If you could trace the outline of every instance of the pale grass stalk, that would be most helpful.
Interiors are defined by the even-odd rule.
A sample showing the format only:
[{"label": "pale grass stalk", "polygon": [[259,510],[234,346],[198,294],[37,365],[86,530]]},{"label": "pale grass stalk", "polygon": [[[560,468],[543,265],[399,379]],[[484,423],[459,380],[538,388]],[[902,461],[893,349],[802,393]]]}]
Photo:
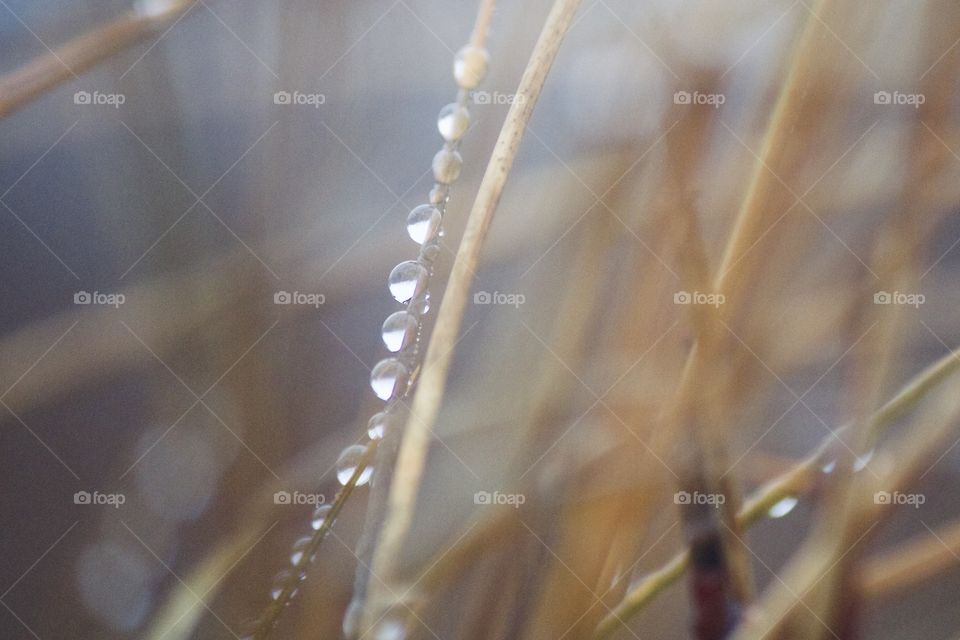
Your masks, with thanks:
[{"label": "pale grass stalk", "polygon": [[[836,434],[825,438],[814,452],[795,467],[756,490],[747,500],[738,514],[738,522],[741,527],[748,528],[764,517],[770,507],[786,497],[802,493],[810,484],[822,465],[827,461],[826,457],[836,439],[848,431],[851,425],[846,425],[836,430]],[[686,570],[689,558],[687,550],[683,550],[661,568],[653,571],[639,584],[628,592],[624,598],[600,624],[594,637],[598,640],[608,637],[626,621],[635,615],[668,586],[677,580]],[[910,381],[888,402],[875,413],[870,423],[871,429],[880,432],[901,417],[918,403],[936,386],[960,368],[960,356],[955,352],[951,352],[922,371]]]},{"label": "pale grass stalk", "polygon": [[466,226],[440,307],[398,456],[383,531],[373,558],[372,572],[378,579],[371,583],[372,593],[365,611],[365,623],[377,620],[375,603],[389,601],[390,586],[396,586],[399,579],[399,561],[413,515],[431,434],[444,393],[453,350],[460,330],[465,307],[482,247],[526,128],[550,68],[581,0],[555,0],[521,80],[483,178]]},{"label": "pale grass stalk", "polygon": [[928,583],[930,579],[949,571],[955,570],[960,549],[960,520],[956,520],[930,531],[925,530],[916,536],[875,557],[868,559],[863,566],[860,584],[866,597],[875,598],[895,596],[917,586]]},{"label": "pale grass stalk", "polygon": [[178,18],[194,4],[195,0],[181,0],[172,4],[169,11],[158,17],[144,17],[131,12],[74,38],[55,50],[42,54],[21,67],[0,77],[0,118],[7,116],[28,103],[64,83],[76,78],[85,71],[155,34],[158,28]]}]

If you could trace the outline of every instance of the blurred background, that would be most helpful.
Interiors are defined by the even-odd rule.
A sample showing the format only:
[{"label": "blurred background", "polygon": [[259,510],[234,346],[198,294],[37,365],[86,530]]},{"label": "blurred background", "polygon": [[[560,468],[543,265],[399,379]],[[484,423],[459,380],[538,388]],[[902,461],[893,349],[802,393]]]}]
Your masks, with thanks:
[{"label": "blurred background", "polygon": [[[3,0],[0,6],[0,262],[3,267],[0,368],[0,638],[235,638],[268,602],[272,575],[289,562],[291,543],[309,530],[310,505],[275,505],[274,491],[335,494],[334,463],[342,448],[359,440],[378,404],[368,389],[369,370],[383,354],[379,325],[396,307],[385,286],[390,267],[417,254],[405,231],[406,212],[427,200],[438,110],[457,95],[450,64],[476,18],[474,3],[416,0],[341,2],[205,0],[148,21],[168,3],[107,1]],[[585,637],[634,582],[670,559],[683,543],[673,502],[678,438],[657,430],[655,420],[676,387],[693,332],[684,309],[682,207],[698,219],[706,259],[715,269],[754,170],[801,31],[813,17],[806,0],[585,0],[550,74],[501,202],[473,289],[481,295],[468,307],[404,562],[412,583],[458,544],[484,511],[473,494],[519,487],[530,515],[519,528],[488,526],[448,571],[416,592],[428,603],[408,637]],[[719,370],[737,382],[737,425],[728,432],[731,470],[746,491],[788,468],[857,411],[857,364],[882,356],[887,364],[881,398],[958,344],[960,132],[957,125],[960,10],[950,0],[827,2],[802,89],[803,104],[766,182],[765,223],[733,268],[744,270],[749,301],[727,320],[736,346]],[[433,292],[438,299],[490,152],[551,2],[499,2],[489,38],[490,69],[462,148],[464,172],[452,189]],[[284,638],[337,637],[351,592],[366,498],[361,490],[348,504],[277,633]],[[865,607],[864,638],[957,638],[960,573],[955,567]],[[922,481],[923,509],[898,509],[869,540],[868,555],[935,528],[957,514],[960,455],[949,440]],[[816,506],[804,497],[793,509],[752,529],[748,539],[757,583],[770,584],[807,532]],[[617,637],[689,638],[688,605],[682,580],[619,630]],[[99,36],[110,54],[89,69],[73,68],[61,46],[119,19],[129,25]],[[67,76],[30,98],[23,68]],[[899,314],[890,340],[877,344],[869,332],[895,305]],[[313,294],[316,304],[277,304],[283,292]],[[872,302],[884,292],[915,296],[884,307]]]}]

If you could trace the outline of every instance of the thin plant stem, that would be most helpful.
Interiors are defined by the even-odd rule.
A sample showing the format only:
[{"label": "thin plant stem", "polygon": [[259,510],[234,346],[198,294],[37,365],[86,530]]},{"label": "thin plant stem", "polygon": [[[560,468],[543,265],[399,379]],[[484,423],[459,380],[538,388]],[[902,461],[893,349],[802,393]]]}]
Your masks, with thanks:
[{"label": "thin plant stem", "polygon": [[[409,530],[421,481],[430,437],[446,387],[446,380],[472,282],[484,242],[522,139],[543,85],[565,35],[580,4],[580,0],[555,0],[521,80],[478,191],[453,266],[426,355],[420,382],[414,396],[411,412],[401,444],[381,538],[373,558],[372,571],[384,584],[372,584],[376,591],[383,591],[396,581],[403,543]],[[366,606],[365,617],[375,621],[377,615],[372,606]],[[380,602],[376,596],[367,602]]]}]

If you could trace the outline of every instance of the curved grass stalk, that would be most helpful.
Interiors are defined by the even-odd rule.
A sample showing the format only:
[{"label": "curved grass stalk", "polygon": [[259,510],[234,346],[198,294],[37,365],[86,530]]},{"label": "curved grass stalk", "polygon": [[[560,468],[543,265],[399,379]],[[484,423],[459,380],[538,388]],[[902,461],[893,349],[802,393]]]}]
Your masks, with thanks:
[{"label": "curved grass stalk", "polygon": [[[738,524],[743,528],[748,528],[763,518],[770,508],[783,498],[803,492],[826,459],[834,440],[851,426],[845,425],[836,430],[835,434],[824,439],[814,452],[788,472],[772,480],[751,495],[737,515]],[[684,550],[659,569],[653,572],[636,587],[627,593],[625,597],[599,625],[594,636],[595,640],[607,638],[628,619],[636,614],[666,588],[675,582],[686,570],[689,560],[688,552]],[[952,351],[917,375],[890,400],[873,415],[869,425],[872,431],[881,431],[916,405],[928,392],[960,367],[960,356],[956,351]]]},{"label": "curved grass stalk", "polygon": [[[473,278],[482,248],[528,122],[564,35],[571,25],[581,0],[555,0],[520,82],[514,101],[503,125],[471,211],[440,307],[398,456],[381,537],[373,556],[372,572],[383,581],[371,585],[376,593],[367,602],[385,602],[391,585],[396,583],[403,543],[409,530],[424,468],[431,430],[436,420],[445,389],[447,376]],[[365,613],[365,624],[376,620],[377,614],[367,605]]]}]

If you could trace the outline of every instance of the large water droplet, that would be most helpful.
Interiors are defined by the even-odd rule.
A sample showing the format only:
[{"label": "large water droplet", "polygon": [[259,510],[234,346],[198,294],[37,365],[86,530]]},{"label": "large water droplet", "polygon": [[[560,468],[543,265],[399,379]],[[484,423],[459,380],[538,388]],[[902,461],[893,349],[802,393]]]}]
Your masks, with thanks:
[{"label": "large water droplet", "polygon": [[440,228],[442,220],[441,212],[436,207],[429,205],[420,205],[411,210],[407,219],[407,231],[409,236],[416,242],[421,245],[436,238]]},{"label": "large water droplet", "polygon": [[391,271],[388,281],[390,292],[398,302],[404,303],[422,293],[426,287],[429,275],[427,269],[416,261],[406,261],[399,264]]},{"label": "large water droplet", "polygon": [[466,45],[457,52],[454,59],[454,77],[460,87],[464,89],[474,89],[482,80],[486,74],[489,61],[489,55],[485,49],[472,45]]},{"label": "large water droplet", "polygon": [[367,430],[368,436],[371,440],[378,440],[383,438],[386,432],[388,420],[388,416],[385,412],[381,412],[374,415],[369,421]]},{"label": "large water droplet", "polygon": [[398,352],[402,350],[412,343],[417,334],[418,322],[415,316],[406,311],[398,311],[387,317],[382,326],[382,339],[387,348],[392,352]]},{"label": "large water droplet", "polygon": [[311,526],[314,531],[319,530],[326,522],[332,509],[332,505],[320,505],[315,510],[312,516]]},{"label": "large water droplet", "polygon": [[462,165],[462,158],[458,152],[452,149],[442,148],[435,155],[432,162],[432,168],[436,182],[442,184],[450,184],[456,181],[461,173]]},{"label": "large water droplet", "polygon": [[[359,445],[352,445],[345,448],[341,453],[336,464],[336,470],[337,478],[340,484],[345,486],[353,476],[360,462],[365,455],[367,450],[365,446]],[[365,485],[370,479],[374,470],[369,464],[360,474],[356,484],[358,486]]]},{"label": "large water droplet", "polygon": [[460,139],[466,132],[469,127],[470,121],[469,111],[462,105],[455,103],[451,103],[442,108],[438,116],[438,129],[443,138],[448,141],[454,141]]},{"label": "large water droplet", "polygon": [[407,383],[408,371],[404,364],[395,358],[387,358],[380,361],[372,370],[370,380],[372,389],[379,398],[386,401],[403,392]]},{"label": "large water droplet", "polygon": [[795,508],[799,501],[796,497],[788,496],[782,499],[770,507],[768,511],[768,516],[772,518],[780,518],[786,516]]}]

